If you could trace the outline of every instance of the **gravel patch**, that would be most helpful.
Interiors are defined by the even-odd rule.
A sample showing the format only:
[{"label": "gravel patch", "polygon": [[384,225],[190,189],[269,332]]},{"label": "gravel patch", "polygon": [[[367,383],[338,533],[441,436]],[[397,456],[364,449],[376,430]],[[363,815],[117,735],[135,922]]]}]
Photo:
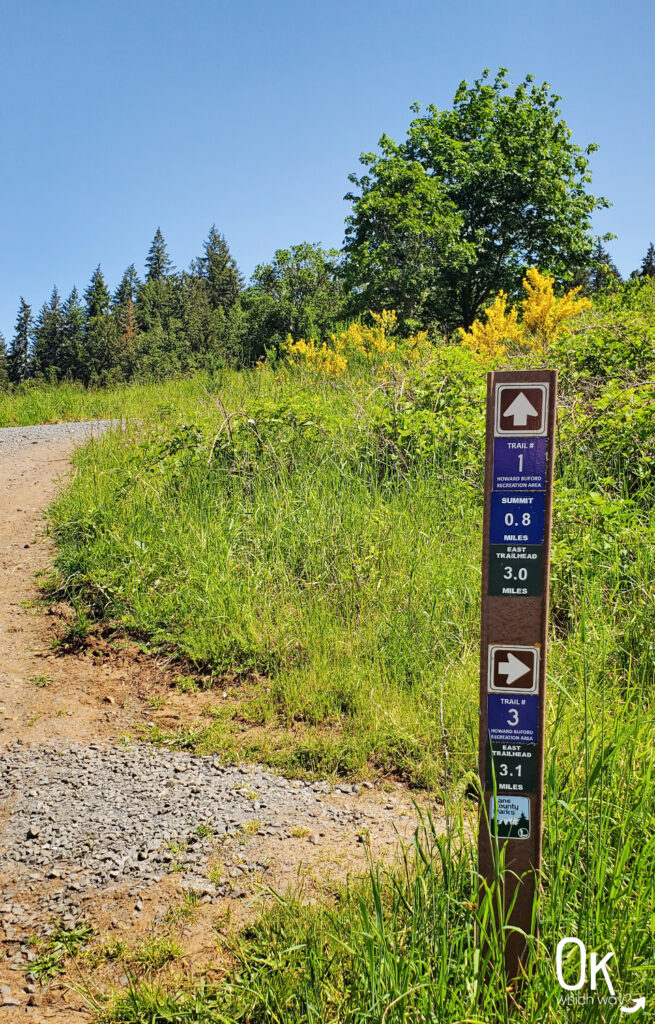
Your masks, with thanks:
[{"label": "gravel patch", "polygon": [[28,445],[70,442],[77,444],[83,443],[91,438],[99,436],[107,429],[120,426],[122,421],[118,420],[95,420],[15,427],[0,427],[0,458],[10,457],[18,453],[24,454]]},{"label": "gravel patch", "polygon": [[[200,881],[207,899],[238,894],[238,877],[256,869],[257,864],[233,867],[217,885],[207,885],[207,865],[220,840],[245,833],[287,839],[299,823],[314,829],[359,825],[371,817],[351,802],[347,808],[335,801],[330,783],[288,780],[259,767],[226,767],[215,757],[200,757],[136,743],[118,747],[76,744],[38,747],[16,742],[3,750],[0,802],[7,812],[0,828],[0,848],[4,867],[10,871],[11,885],[0,890],[0,913],[6,930],[35,918],[11,897],[22,885],[38,895],[47,879],[56,890],[40,899],[37,917],[60,915],[73,920],[79,912],[82,896],[125,881],[141,887],[175,871],[191,886]],[[347,787],[354,794],[359,786]]]}]

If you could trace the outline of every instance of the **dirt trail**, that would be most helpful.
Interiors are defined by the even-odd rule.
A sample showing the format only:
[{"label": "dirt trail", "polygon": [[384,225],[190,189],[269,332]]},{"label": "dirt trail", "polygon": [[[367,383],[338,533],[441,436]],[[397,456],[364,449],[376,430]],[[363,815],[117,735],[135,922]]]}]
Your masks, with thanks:
[{"label": "dirt trail", "polygon": [[[39,609],[35,574],[52,564],[53,546],[45,534],[44,512],[65,480],[74,446],[98,430],[90,424],[0,430],[0,570],[0,750],[5,798],[0,810],[0,1018],[4,1024],[55,1019],[62,1024],[92,1020],[73,984],[81,979],[73,970],[42,985],[28,974],[38,948],[28,944],[28,936],[46,934],[59,920],[69,927],[84,919],[95,929],[91,949],[118,938],[129,949],[148,936],[174,937],[185,950],[166,970],[178,978],[218,977],[226,955],[221,949],[225,932],[256,914],[266,886],[280,892],[292,888],[310,898],[328,894],[335,882],[366,869],[366,852],[386,857],[396,849],[398,832],[409,837],[417,823],[410,796],[399,786],[367,787],[286,782],[258,768],[222,769],[217,758],[205,760],[179,755],[174,764],[154,753],[151,767],[145,747],[132,759],[120,756],[118,740],[140,723],[162,720],[170,725],[198,717],[200,695],[174,693],[167,709],[157,712],[153,694],[170,692],[170,666],[129,646],[97,640],[72,655],[55,652],[52,641],[65,630],[69,608]],[[144,819],[143,786],[157,773],[156,793],[164,782],[176,798],[152,811],[153,816],[182,811],[179,828],[188,827],[200,797],[187,797],[186,792],[204,794],[211,771],[216,776],[212,810],[217,834],[191,840],[171,857],[156,847],[154,824]],[[69,821],[80,831],[97,827],[99,793],[109,801],[107,819],[119,839],[132,813],[141,815],[138,856],[128,857],[104,837],[109,866],[120,865],[107,876],[90,837],[89,851],[79,864],[64,840],[59,851],[56,836],[65,837]],[[94,989],[126,985],[130,960],[96,957],[96,965],[83,968],[86,982]],[[86,783],[76,794],[76,779],[70,780],[76,803],[62,796],[61,757],[80,767]],[[105,760],[113,764],[109,791],[102,775]],[[131,790],[139,787],[141,804],[130,811]],[[253,802],[250,818],[244,809],[245,793]],[[25,831],[25,823],[38,818],[39,827]],[[199,905],[189,912],[188,890]],[[103,748],[117,753],[103,759]],[[186,777],[186,791],[177,784]]]},{"label": "dirt trail", "polygon": [[[67,614],[67,609],[53,610],[45,618],[34,605],[39,595],[34,576],[52,563],[53,547],[45,533],[44,511],[54,498],[69,467],[70,456],[80,437],[92,430],[87,425],[77,424],[73,430],[63,425],[15,430],[0,447],[0,565],[2,580],[0,595],[0,745],[20,737],[26,742],[40,742],[46,739],[89,739],[119,731],[129,717],[120,710],[110,710],[85,661],[77,658],[57,658],[52,649],[54,621]],[[118,686],[121,680],[114,671],[109,670]]]}]

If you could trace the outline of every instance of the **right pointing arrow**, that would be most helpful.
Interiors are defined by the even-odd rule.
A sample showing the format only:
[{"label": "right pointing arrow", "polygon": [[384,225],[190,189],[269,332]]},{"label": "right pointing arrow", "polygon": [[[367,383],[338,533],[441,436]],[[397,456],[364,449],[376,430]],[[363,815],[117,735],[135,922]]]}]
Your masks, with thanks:
[{"label": "right pointing arrow", "polygon": [[504,412],[502,416],[513,418],[514,426],[526,426],[528,417],[540,415],[523,392],[520,392]]},{"label": "right pointing arrow", "polygon": [[511,685],[518,679],[525,674],[530,671],[530,667],[526,665],[510,652],[507,652],[507,661],[498,665],[498,673],[507,677],[507,686]]}]

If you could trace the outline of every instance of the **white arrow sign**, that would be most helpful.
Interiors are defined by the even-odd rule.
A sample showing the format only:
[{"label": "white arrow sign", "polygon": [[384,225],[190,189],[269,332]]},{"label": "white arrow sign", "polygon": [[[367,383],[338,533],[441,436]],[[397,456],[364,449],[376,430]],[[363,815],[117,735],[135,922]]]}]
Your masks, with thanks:
[{"label": "white arrow sign", "polygon": [[646,1001],[644,996],[643,996],[636,1000],[634,1004],[630,1007],[621,1006],[619,1010],[623,1013],[631,1014],[637,1012],[638,1010],[645,1009]]},{"label": "white arrow sign", "polygon": [[520,392],[504,412],[502,416],[512,418],[515,426],[526,426],[528,417],[540,415],[523,392]]},{"label": "white arrow sign", "polygon": [[511,685],[518,679],[530,671],[530,667],[526,665],[510,652],[507,652],[507,661],[498,665],[498,673],[507,677],[507,686]]}]

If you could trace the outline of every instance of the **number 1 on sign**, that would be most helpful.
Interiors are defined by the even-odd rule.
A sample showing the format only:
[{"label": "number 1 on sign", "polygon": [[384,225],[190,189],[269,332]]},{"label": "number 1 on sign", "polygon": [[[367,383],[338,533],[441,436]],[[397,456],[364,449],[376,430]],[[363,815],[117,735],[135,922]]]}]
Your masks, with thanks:
[{"label": "number 1 on sign", "polygon": [[521,473],[523,472],[523,468],[524,454],[520,453],[518,457],[519,461],[519,472]]}]

